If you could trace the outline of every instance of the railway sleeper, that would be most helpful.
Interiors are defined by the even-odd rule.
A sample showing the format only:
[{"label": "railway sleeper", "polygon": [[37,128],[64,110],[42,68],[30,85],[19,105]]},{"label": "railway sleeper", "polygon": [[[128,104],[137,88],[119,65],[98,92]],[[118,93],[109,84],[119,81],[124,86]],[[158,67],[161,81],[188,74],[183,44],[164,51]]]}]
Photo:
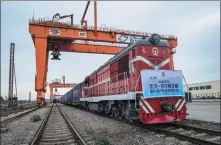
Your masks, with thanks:
[{"label": "railway sleeper", "polygon": [[72,135],[72,133],[64,133],[66,134],[61,133],[63,134],[59,134],[47,135],[46,134],[41,138],[46,139],[50,139],[57,138],[61,138]]},{"label": "railway sleeper", "polygon": [[56,142],[65,141],[65,142],[73,139],[73,135],[68,135],[70,136],[66,136],[61,138],[53,137],[55,138],[48,138],[43,136],[43,138],[42,136],[40,142]]},{"label": "railway sleeper", "polygon": [[[44,132],[43,135],[51,136],[55,135],[55,132]],[[69,131],[60,131],[56,132],[56,134],[67,134],[71,132]]]},{"label": "railway sleeper", "polygon": [[59,144],[57,145],[62,144],[69,144],[78,145],[78,144],[75,139],[71,139],[73,140],[69,140],[64,142],[65,141],[55,142],[40,142],[39,145],[52,145]]},{"label": "railway sleeper", "polygon": [[45,129],[45,132],[55,132],[64,131],[68,128],[67,127],[65,128],[59,128],[51,129],[49,128]]}]

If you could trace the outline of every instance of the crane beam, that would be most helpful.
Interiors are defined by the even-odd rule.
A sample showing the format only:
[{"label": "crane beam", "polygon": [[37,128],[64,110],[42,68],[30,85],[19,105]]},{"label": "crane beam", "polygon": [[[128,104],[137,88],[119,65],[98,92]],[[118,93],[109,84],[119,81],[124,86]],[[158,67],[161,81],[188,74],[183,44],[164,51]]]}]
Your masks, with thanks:
[{"label": "crane beam", "polygon": [[[75,40],[82,40],[93,41],[108,42],[112,42],[110,43],[116,42],[116,36],[112,36],[112,33],[103,31],[104,32],[98,32],[97,36],[94,35],[94,31],[93,30],[89,30],[85,31],[84,29],[79,29],[62,27],[58,27],[50,25],[46,26],[38,25],[33,25],[31,24],[29,28],[29,31],[31,34],[32,35],[36,37],[41,37],[48,38],[46,37],[57,39]],[[60,33],[58,34],[53,34],[49,33],[52,31],[56,31]],[[34,37],[32,38],[35,39]]]},{"label": "crane beam", "polygon": [[[111,54],[113,55],[119,52],[123,49],[125,48],[119,47],[99,45],[95,45],[81,44],[72,43],[70,44],[56,44],[57,47],[58,45],[59,50],[65,52],[71,52],[88,53],[105,54]],[[49,49],[50,51],[50,48]]]},{"label": "crane beam", "polygon": [[[76,40],[80,40],[105,42],[114,43],[128,44],[130,43],[129,39],[140,39],[143,37],[148,37],[152,34],[149,33],[137,32],[127,30],[123,30],[110,28],[99,28],[97,31],[97,35],[94,35],[94,27],[89,26],[85,31],[85,27],[80,25],[73,25],[73,26],[66,24],[58,22],[51,22],[40,20],[41,21],[31,20],[29,26],[29,31],[32,36],[33,40],[36,37],[40,37],[57,39],[72,40],[70,41]],[[162,39],[167,41],[169,45],[170,48],[176,48],[177,46],[177,38],[174,36],[169,36],[161,35]]]},{"label": "crane beam", "polygon": [[49,87],[60,88],[67,88],[72,87],[76,84],[55,84],[51,83],[53,84],[49,84]]}]

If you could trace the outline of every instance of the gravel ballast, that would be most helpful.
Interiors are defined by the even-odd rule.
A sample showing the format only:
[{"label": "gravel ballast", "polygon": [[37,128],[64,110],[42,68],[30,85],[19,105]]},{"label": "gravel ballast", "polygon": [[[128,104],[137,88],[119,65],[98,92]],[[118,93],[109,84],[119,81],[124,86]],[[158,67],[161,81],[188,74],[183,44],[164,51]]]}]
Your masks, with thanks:
[{"label": "gravel ballast", "polygon": [[220,126],[221,124],[212,122],[203,121],[199,120],[187,119],[181,122],[178,123],[191,126],[197,127],[209,129],[214,130],[220,131],[221,130]]},{"label": "gravel ballast", "polygon": [[[1,133],[1,145],[5,145],[22,144],[27,144],[31,141],[39,127],[42,121],[46,115],[50,108],[49,105],[48,107],[42,108],[28,114],[11,122],[7,123],[7,125],[5,126],[1,126],[8,129],[7,132],[3,133]],[[41,120],[37,122],[32,122],[32,120],[31,119],[33,115],[39,115],[41,116]]]},{"label": "gravel ballast", "polygon": [[100,116],[92,113],[81,110],[68,106],[62,105],[61,103],[61,109],[68,115],[71,120],[73,124],[82,136],[83,138],[87,137],[92,139],[96,142],[99,138],[107,138],[110,142],[111,144],[116,145],[142,145],[146,144],[151,145],[190,145],[191,143],[184,141],[178,139],[173,137],[169,137],[163,134],[157,134],[153,132],[141,129],[141,128],[133,126],[131,126],[128,124],[115,120],[105,117]]},{"label": "gravel ballast", "polygon": [[35,108],[30,108],[32,109],[28,109],[20,112],[10,114],[6,117],[7,116],[2,116],[0,120],[1,120],[1,122],[6,120],[10,118],[12,118],[19,115],[32,110]]}]

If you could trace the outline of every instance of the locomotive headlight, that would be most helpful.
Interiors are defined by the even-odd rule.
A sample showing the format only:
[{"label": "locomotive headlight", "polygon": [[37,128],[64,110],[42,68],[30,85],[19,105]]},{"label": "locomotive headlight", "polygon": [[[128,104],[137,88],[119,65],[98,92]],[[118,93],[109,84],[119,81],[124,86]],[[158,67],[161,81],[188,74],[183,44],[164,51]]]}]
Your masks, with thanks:
[{"label": "locomotive headlight", "polygon": [[159,42],[161,38],[160,37],[158,34],[155,33],[151,35],[150,40],[153,41],[151,42],[155,44]]},{"label": "locomotive headlight", "polygon": [[172,54],[176,53],[176,49],[174,47],[171,51],[171,55]]}]

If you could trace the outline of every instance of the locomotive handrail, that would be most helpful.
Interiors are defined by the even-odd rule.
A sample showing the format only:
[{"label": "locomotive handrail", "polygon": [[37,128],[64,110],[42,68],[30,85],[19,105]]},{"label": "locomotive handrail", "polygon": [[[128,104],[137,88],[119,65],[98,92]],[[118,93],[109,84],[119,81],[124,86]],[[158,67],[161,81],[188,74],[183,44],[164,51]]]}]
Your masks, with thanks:
[{"label": "locomotive handrail", "polygon": [[[118,87],[119,85],[118,81],[119,82],[118,78],[117,77],[117,94],[119,93],[118,90],[119,91]],[[121,75],[120,73],[119,76]]]},{"label": "locomotive handrail", "polygon": [[[187,87],[187,91],[189,91],[189,88],[185,78],[181,70],[180,71],[182,75],[184,80]],[[187,93],[187,96],[189,100],[189,93]]]},{"label": "locomotive handrail", "polygon": [[[139,81],[141,74],[140,74],[137,80],[135,87],[135,93],[136,91],[137,85]],[[135,97],[135,109],[138,110],[140,109],[137,109],[137,105],[136,96]]]},{"label": "locomotive handrail", "polygon": [[126,90],[126,85],[125,80],[126,76],[125,78],[126,74],[125,76],[126,73],[124,73],[124,80],[125,92]]},{"label": "locomotive handrail", "polygon": [[125,85],[125,89],[128,93],[129,91],[129,89],[128,84],[129,84],[128,80],[128,76],[127,72],[125,72],[126,80],[126,84],[128,85]]}]

